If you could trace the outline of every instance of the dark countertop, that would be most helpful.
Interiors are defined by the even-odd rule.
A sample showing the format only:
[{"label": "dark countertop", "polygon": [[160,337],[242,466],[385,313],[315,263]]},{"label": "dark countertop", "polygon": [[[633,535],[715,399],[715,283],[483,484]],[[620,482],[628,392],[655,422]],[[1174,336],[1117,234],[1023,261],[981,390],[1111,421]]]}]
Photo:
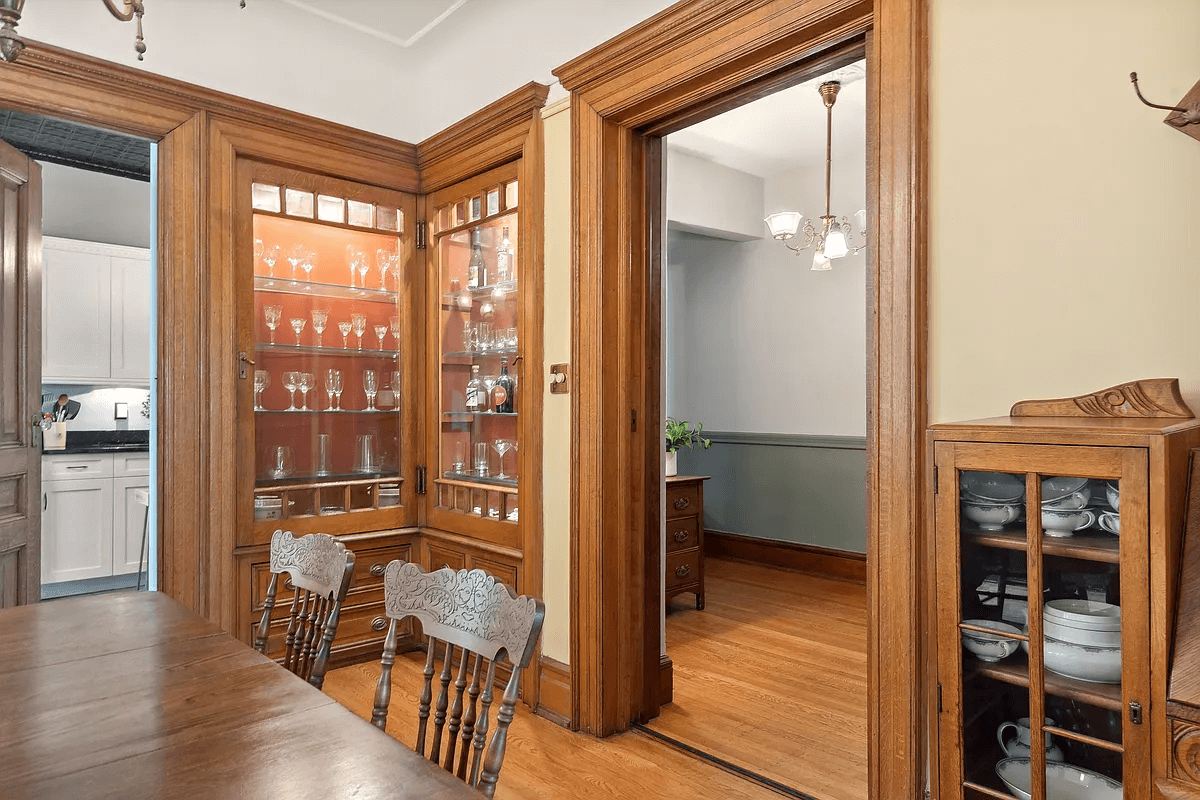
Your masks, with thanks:
[{"label": "dark countertop", "polygon": [[68,430],[66,449],[59,450],[43,451],[43,455],[64,455],[90,453],[123,452],[149,452],[149,430],[102,431]]}]

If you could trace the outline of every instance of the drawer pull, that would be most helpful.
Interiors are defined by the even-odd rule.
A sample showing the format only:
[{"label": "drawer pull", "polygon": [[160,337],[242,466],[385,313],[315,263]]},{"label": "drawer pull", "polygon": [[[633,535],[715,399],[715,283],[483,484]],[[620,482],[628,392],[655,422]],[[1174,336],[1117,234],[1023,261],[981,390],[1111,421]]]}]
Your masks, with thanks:
[{"label": "drawer pull", "polygon": [[674,501],[674,506],[676,510],[681,510],[687,507],[690,503],[690,499],[685,497],[681,497]]},{"label": "drawer pull", "polygon": [[676,577],[682,578],[686,576],[690,573],[690,565],[685,564],[676,568],[675,573]]},{"label": "drawer pull", "polygon": [[689,538],[689,533],[685,530],[679,530],[674,533],[674,537],[675,541],[681,543],[685,541]]},{"label": "drawer pull", "polygon": [[381,563],[377,563],[370,565],[369,574],[376,577],[380,577],[384,575],[386,567]]},{"label": "drawer pull", "polygon": [[375,617],[371,622],[371,628],[375,631],[382,631],[388,627],[387,617]]},{"label": "drawer pull", "polygon": [[70,471],[84,470],[88,469],[88,465],[69,465],[65,468]]}]

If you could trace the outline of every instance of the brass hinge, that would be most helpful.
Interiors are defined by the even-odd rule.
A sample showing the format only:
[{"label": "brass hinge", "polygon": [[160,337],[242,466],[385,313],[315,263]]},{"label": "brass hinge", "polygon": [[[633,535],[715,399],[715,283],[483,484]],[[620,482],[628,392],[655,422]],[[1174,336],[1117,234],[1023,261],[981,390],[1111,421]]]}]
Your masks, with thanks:
[{"label": "brass hinge", "polygon": [[427,245],[427,234],[428,228],[426,219],[416,221],[415,246],[417,250],[426,249]]},{"label": "brass hinge", "polygon": [[942,692],[942,686],[939,682],[937,685],[937,709],[939,713],[943,711]]},{"label": "brass hinge", "polygon": [[418,466],[416,472],[417,484],[416,489],[418,495],[426,495],[426,489],[427,471],[425,466]]}]

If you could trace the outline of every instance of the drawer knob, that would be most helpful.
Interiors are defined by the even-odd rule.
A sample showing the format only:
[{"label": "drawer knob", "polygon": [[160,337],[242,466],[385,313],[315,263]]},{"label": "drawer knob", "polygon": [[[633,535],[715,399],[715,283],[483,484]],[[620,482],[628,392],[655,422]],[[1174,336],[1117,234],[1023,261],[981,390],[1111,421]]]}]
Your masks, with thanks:
[{"label": "drawer knob", "polygon": [[689,538],[689,533],[685,530],[679,530],[674,533],[674,537],[675,541],[681,543],[685,541]]},{"label": "drawer knob", "polygon": [[383,631],[388,625],[386,617],[375,617],[371,622],[371,628],[375,631]]},{"label": "drawer knob", "polygon": [[676,510],[681,510],[687,507],[690,503],[690,499],[681,497],[674,501],[674,506]]},{"label": "drawer knob", "polygon": [[685,564],[680,566],[675,569],[675,575],[681,578],[687,576],[690,572],[690,565]]},{"label": "drawer knob", "polygon": [[370,575],[377,577],[383,576],[385,572],[385,565],[381,563],[372,564],[369,570]]}]

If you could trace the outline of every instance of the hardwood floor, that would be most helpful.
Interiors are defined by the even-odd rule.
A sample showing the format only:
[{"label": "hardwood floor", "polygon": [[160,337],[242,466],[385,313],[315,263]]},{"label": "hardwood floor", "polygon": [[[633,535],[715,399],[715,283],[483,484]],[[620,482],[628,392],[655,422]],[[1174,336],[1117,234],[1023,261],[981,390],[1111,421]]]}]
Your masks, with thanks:
[{"label": "hardwood floor", "polygon": [[[667,616],[667,641],[675,672],[675,699],[648,728],[822,800],[866,800],[866,615],[864,586],[737,562],[708,559],[707,610],[695,612],[691,595],[676,597]],[[520,707],[510,731],[508,752],[496,795],[499,800],[522,798],[586,800],[650,797],[672,800],[777,800],[782,795],[637,731],[601,740],[564,730]],[[413,747],[423,654],[411,653],[396,659],[388,734]],[[324,691],[358,715],[369,720],[379,664],[369,662],[329,672]]]},{"label": "hardwood floor", "polygon": [[680,595],[669,604],[666,622],[667,652],[674,664],[674,699],[647,728],[821,800],[863,800],[867,797],[866,678],[866,599],[863,585],[805,575],[764,566],[709,558],[706,562],[707,610],[695,611],[693,595]]},{"label": "hardwood floor", "polygon": [[[664,800],[779,800],[781,795],[634,731],[602,740],[568,731],[534,715],[524,704],[519,706],[510,730],[507,754],[496,792],[496,800],[610,800],[614,798],[660,798]],[[387,732],[410,747],[415,746],[416,716],[424,657],[420,652],[398,656],[393,673],[393,692]],[[369,720],[379,664],[367,663],[334,670],[327,674],[324,691],[356,714]]]}]

